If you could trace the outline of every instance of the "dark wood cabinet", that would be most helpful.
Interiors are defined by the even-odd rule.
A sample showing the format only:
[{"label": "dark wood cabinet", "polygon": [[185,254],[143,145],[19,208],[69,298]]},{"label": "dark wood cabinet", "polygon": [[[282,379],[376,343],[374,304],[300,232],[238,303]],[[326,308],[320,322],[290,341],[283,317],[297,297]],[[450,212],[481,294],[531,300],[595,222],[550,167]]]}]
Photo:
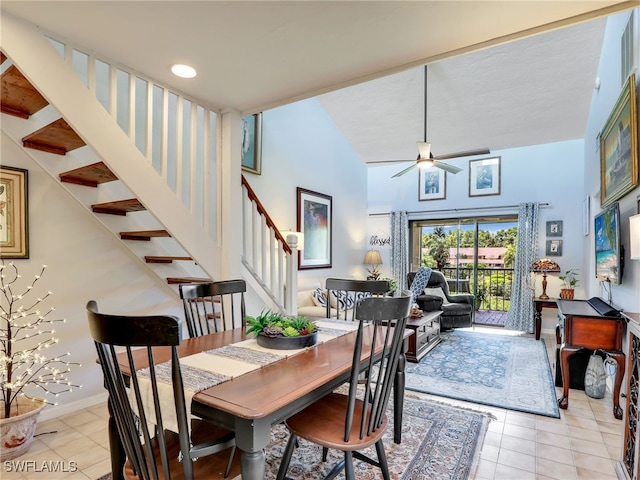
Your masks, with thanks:
[{"label": "dark wood cabinet", "polygon": [[409,337],[406,355],[407,360],[412,362],[417,363],[434,347],[440,342],[440,324],[439,319],[443,311],[433,311],[431,312],[425,312],[423,316],[419,318],[409,319],[406,328],[414,331],[414,334]]}]

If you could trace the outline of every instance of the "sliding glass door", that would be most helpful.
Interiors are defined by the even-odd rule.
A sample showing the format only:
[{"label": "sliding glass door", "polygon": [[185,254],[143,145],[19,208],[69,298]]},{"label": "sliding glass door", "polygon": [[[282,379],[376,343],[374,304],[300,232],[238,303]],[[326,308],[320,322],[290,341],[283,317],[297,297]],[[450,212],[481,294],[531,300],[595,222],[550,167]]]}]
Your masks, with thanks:
[{"label": "sliding glass door", "polygon": [[410,223],[411,237],[410,270],[414,271],[422,265],[445,273],[451,293],[473,293],[476,297],[476,310],[483,313],[476,315],[476,322],[500,325],[504,320],[497,312],[506,312],[509,305],[513,275],[517,229],[517,215],[416,221]]}]

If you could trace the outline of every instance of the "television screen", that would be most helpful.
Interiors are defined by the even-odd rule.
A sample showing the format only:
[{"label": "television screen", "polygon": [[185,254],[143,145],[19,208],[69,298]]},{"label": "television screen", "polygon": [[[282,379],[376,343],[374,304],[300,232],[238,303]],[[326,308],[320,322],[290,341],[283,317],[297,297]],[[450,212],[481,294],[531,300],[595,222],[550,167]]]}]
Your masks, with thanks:
[{"label": "television screen", "polygon": [[595,258],[595,272],[596,276],[599,280],[619,284],[621,283],[622,273],[622,266],[620,238],[620,219],[618,203],[614,203],[596,216],[594,220]]}]

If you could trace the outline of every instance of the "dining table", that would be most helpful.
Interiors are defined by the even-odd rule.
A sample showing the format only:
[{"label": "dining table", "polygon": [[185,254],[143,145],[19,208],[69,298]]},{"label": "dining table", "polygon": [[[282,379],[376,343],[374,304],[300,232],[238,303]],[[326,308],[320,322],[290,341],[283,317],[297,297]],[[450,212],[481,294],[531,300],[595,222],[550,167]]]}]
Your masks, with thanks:
[{"label": "dining table", "polygon": [[[241,472],[243,480],[263,480],[265,472],[265,448],[270,440],[272,426],[280,423],[336,389],[350,379],[356,333],[353,329],[347,333],[327,340],[266,365],[199,391],[192,396],[190,407],[192,416],[210,421],[235,432],[237,448],[241,451]],[[180,359],[247,341],[255,337],[242,327],[193,338],[184,339],[177,348]],[[405,353],[412,330],[405,330],[403,346],[395,375],[393,396],[394,442],[400,443],[401,439],[405,376]],[[110,418],[109,429],[111,452],[112,476],[114,480],[121,479],[125,458],[114,421]],[[155,363],[168,362],[172,351],[167,347],[156,347],[153,352]],[[147,368],[146,349],[134,351],[136,370]],[[371,335],[366,335],[361,360],[363,366],[369,359]],[[130,374],[123,356],[120,365],[125,375]]]}]

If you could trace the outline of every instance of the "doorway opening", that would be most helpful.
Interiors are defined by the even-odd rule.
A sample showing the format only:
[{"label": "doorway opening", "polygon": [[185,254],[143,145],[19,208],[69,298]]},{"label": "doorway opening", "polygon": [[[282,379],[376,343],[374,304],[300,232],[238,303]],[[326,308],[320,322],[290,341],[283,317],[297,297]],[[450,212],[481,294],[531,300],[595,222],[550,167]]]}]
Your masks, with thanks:
[{"label": "doorway opening", "polygon": [[421,266],[426,266],[444,273],[451,294],[470,293],[475,294],[475,307],[474,324],[503,327],[509,306],[513,281],[513,268],[515,259],[518,221],[517,215],[503,215],[482,217],[430,220],[417,220],[410,222],[410,270],[415,271]]}]

